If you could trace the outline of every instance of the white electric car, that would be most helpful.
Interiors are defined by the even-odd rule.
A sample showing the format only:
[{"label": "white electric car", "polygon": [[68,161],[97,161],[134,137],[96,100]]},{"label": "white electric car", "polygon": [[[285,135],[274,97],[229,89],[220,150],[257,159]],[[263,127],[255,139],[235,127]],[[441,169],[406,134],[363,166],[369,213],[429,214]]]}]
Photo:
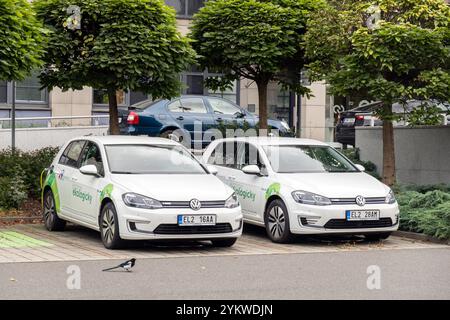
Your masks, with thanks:
[{"label": "white electric car", "polygon": [[350,160],[329,145],[315,140],[271,137],[238,137],[212,141],[203,156],[203,163],[216,166],[220,178],[234,189],[240,201],[245,222],[265,226],[268,236],[275,242],[287,242],[292,239],[293,234],[361,234],[372,240],[387,238],[393,230],[397,230],[399,222],[399,208],[393,193],[390,188],[371,176],[365,173],[362,166],[353,164]]},{"label": "white electric car", "polygon": [[100,231],[102,240],[106,248],[119,248],[123,243],[123,239],[133,240],[170,239],[196,239],[211,240],[214,246],[231,246],[242,233],[242,218],[241,208],[234,191],[215,176],[214,168],[208,168],[195,159],[190,152],[178,143],[171,140],[159,138],[120,136],[109,136],[99,137],[89,136],[71,140],[58,153],[47,173],[42,193],[45,227],[50,230],[63,230],[67,221]]}]

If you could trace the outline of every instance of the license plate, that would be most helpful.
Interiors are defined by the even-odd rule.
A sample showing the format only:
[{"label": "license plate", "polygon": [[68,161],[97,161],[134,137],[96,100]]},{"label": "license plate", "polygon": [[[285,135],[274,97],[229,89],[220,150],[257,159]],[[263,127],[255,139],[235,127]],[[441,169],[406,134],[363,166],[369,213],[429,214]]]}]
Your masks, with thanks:
[{"label": "license plate", "polygon": [[355,221],[374,220],[379,220],[380,216],[380,211],[378,210],[347,210],[346,213],[346,220],[351,221]]},{"label": "license plate", "polygon": [[355,122],[355,118],[344,118],[344,124],[353,124]]},{"label": "license plate", "polygon": [[178,215],[178,225],[181,226],[205,225],[215,225],[216,223],[216,216],[214,215]]}]

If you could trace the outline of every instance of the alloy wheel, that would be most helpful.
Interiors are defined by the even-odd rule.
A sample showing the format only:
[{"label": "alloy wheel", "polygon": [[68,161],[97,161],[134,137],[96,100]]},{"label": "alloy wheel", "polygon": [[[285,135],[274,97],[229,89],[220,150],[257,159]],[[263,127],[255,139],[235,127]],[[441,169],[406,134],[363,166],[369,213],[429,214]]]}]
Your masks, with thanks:
[{"label": "alloy wheel", "polygon": [[268,222],[269,230],[273,237],[277,239],[282,237],[284,233],[286,223],[285,222],[285,216],[284,212],[282,208],[278,206],[273,206],[269,212],[268,218]]},{"label": "alloy wheel", "polygon": [[51,193],[47,193],[44,204],[44,219],[46,226],[50,227],[52,225],[55,213],[55,209],[53,197],[52,197]]},{"label": "alloy wheel", "polygon": [[115,231],[115,227],[114,214],[110,209],[107,209],[104,214],[103,216],[102,223],[102,235],[105,242],[110,243],[113,241]]}]

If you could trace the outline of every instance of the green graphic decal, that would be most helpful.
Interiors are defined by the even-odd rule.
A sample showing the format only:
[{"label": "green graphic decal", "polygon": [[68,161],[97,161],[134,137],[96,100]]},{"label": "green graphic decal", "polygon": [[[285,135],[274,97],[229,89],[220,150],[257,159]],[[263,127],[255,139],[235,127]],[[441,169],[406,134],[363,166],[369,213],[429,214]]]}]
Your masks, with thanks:
[{"label": "green graphic decal", "polygon": [[45,186],[49,186],[51,188],[55,202],[55,207],[57,212],[60,212],[60,199],[57,185],[56,180],[56,174],[52,171],[49,175],[48,174],[44,183]]},{"label": "green graphic decal", "polygon": [[93,199],[92,195],[86,192],[83,192],[80,188],[75,186],[72,190],[72,195],[77,198],[81,199],[82,202],[89,202],[89,204],[91,204]]},{"label": "green graphic decal", "polygon": [[255,193],[252,192],[248,190],[245,190],[240,187],[232,185],[231,187],[233,188],[236,194],[239,198],[243,200],[248,199],[252,199],[250,200],[255,201],[255,197],[256,197]]},{"label": "green graphic decal", "polygon": [[109,184],[105,186],[101,192],[100,197],[100,202],[102,202],[105,197],[107,197],[111,198],[111,196],[113,189],[113,185],[111,184]]},{"label": "green graphic decal", "polygon": [[4,231],[0,233],[0,248],[12,248],[33,247],[48,246],[52,246],[52,244],[44,241],[38,240],[20,233],[13,231]]},{"label": "green graphic decal", "polygon": [[266,200],[271,196],[275,194],[279,194],[280,192],[280,187],[281,189],[280,183],[272,183],[267,189],[265,193],[265,198]]}]

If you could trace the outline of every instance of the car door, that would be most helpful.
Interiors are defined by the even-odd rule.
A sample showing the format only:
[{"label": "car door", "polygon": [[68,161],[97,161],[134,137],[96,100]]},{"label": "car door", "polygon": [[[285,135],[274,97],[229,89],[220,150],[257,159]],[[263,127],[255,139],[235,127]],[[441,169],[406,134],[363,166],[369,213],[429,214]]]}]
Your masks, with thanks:
[{"label": "car door", "polygon": [[75,175],[78,171],[79,160],[86,141],[82,140],[77,140],[70,143],[66,148],[60,158],[57,166],[53,170],[55,174],[59,194],[60,206],[62,214],[73,217],[75,214],[73,199],[72,183]]},{"label": "car door", "polygon": [[[237,186],[236,192],[242,205],[243,212],[249,220],[263,221],[263,214],[265,202],[265,186],[268,182],[268,177],[264,175],[265,167],[261,161],[261,157],[258,149],[254,144],[246,142],[240,142],[238,145],[236,170],[235,175],[235,183]],[[257,165],[263,174],[261,175],[246,174],[242,170],[242,168],[248,165]]]},{"label": "car door", "polygon": [[190,135],[191,140],[201,142],[203,138],[203,133],[212,126],[213,122],[212,116],[209,112],[202,97],[182,97],[182,98],[171,101],[167,106],[168,111],[177,123],[179,127],[187,131]]},{"label": "car door", "polygon": [[99,202],[102,186],[106,184],[104,176],[104,163],[100,148],[95,142],[88,141],[85,146],[81,155],[80,168],[86,165],[95,165],[100,176],[85,175],[78,170],[73,174],[72,184],[72,188],[74,207],[78,219],[90,224],[96,225],[100,204]]},{"label": "car door", "polygon": [[213,113],[213,116],[216,126],[220,126],[223,125],[227,128],[245,128],[245,121],[251,128],[254,124],[254,118],[246,113],[237,106],[227,100],[215,97],[206,97],[208,103]]}]

